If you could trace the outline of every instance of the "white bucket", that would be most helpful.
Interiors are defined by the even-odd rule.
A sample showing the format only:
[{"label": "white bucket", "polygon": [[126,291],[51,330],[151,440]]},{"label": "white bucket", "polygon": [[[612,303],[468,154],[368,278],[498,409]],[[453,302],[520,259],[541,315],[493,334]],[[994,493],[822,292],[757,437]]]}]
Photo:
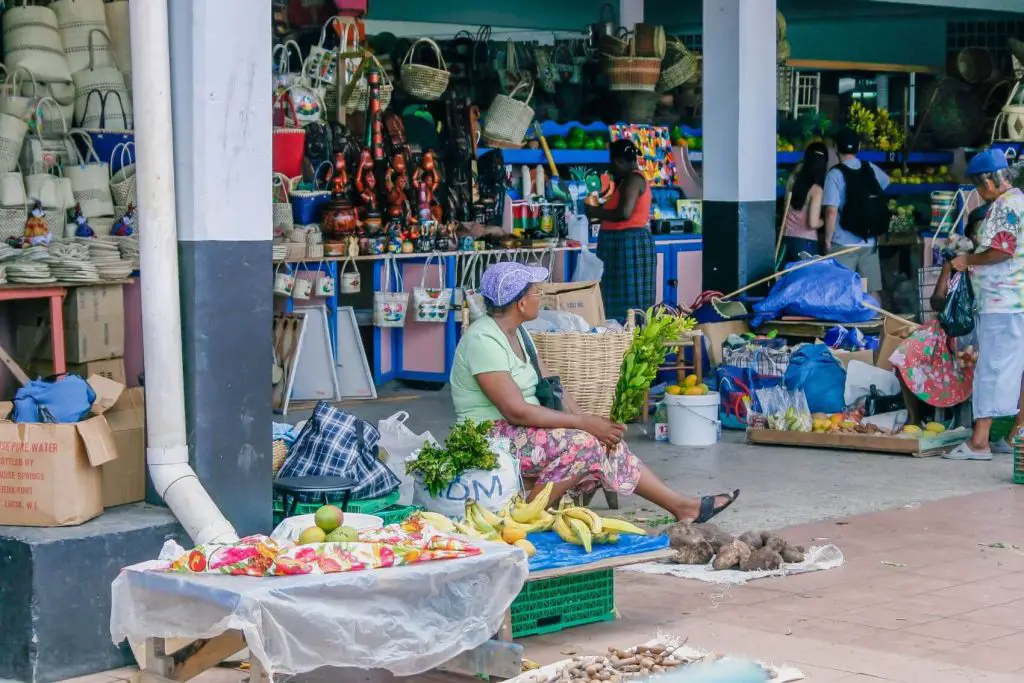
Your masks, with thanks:
[{"label": "white bucket", "polygon": [[710,446],[717,443],[721,434],[721,422],[719,418],[720,397],[716,391],[701,396],[665,395],[665,402],[667,409],[669,436],[669,443],[678,446]]}]

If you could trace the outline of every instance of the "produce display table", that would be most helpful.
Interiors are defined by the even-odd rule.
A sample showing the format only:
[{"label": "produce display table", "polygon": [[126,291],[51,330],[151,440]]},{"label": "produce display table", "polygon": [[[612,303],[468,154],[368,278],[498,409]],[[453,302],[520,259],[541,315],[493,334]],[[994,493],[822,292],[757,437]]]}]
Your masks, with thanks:
[{"label": "produce display table", "polygon": [[813,339],[822,339],[828,329],[838,325],[848,328],[856,328],[866,334],[881,334],[883,321],[880,317],[869,321],[858,323],[842,323],[804,319],[797,320],[787,319],[774,320],[765,322],[755,331],[759,334],[766,334],[775,330],[779,336],[790,338]]},{"label": "produce display table", "polygon": [[[400,677],[437,669],[472,675],[482,674],[511,678],[521,672],[522,648],[514,644],[490,639],[501,630],[508,608],[527,578],[527,560],[522,550],[498,543],[478,542],[483,554],[460,559],[425,562],[392,568],[332,574],[259,578],[146,571],[151,562],[125,569],[112,584],[111,633],[114,642],[147,643],[143,679],[186,681],[248,647],[254,681],[275,674],[295,675],[323,667],[387,670]],[[194,641],[171,655],[165,651],[165,638]]]},{"label": "produce display table", "polygon": [[928,457],[940,455],[952,449],[970,437],[971,431],[963,428],[936,434],[924,434],[919,438],[908,438],[899,436],[850,433],[824,433],[800,432],[749,428],[746,432],[748,443],[769,445],[876,452],[917,457]]}]

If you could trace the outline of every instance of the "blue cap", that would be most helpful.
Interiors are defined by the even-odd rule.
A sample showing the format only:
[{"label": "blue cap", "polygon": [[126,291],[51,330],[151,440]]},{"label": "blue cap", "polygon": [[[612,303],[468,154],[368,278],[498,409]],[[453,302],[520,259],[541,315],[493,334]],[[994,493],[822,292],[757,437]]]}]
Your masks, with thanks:
[{"label": "blue cap", "polygon": [[1005,155],[1001,150],[990,148],[980,152],[973,157],[968,164],[966,170],[965,175],[969,177],[985,174],[1007,169],[1008,165]]}]

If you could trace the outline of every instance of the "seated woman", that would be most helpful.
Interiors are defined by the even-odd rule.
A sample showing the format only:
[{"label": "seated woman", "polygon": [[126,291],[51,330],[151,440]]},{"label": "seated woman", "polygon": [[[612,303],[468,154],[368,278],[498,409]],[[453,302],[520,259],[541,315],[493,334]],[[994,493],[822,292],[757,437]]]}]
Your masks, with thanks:
[{"label": "seated woman", "polygon": [[637,494],[668,511],[679,521],[706,522],[734,503],[740,491],[697,499],[683,496],[671,490],[631,453],[622,439],[627,429],[602,417],[583,413],[568,394],[562,394],[563,411],[541,406],[536,385],[547,374],[522,323],[538,318],[541,298],[535,284],[547,281],[548,269],[504,261],[490,267],[482,276],[480,289],[490,313],[472,323],[457,347],[451,374],[452,396],[458,419],[494,420],[493,434],[510,439],[524,476],[537,478],[537,484],[529,494],[530,499],[548,482],[553,482],[552,500],[557,501],[566,493],[581,494],[600,488],[620,494]]}]

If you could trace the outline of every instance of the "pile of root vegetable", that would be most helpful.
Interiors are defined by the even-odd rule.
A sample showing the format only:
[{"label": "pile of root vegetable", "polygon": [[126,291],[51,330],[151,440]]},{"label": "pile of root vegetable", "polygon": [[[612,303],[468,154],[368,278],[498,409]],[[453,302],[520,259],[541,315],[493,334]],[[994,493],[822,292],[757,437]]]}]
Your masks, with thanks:
[{"label": "pile of root vegetable", "polygon": [[680,522],[666,530],[672,548],[677,555],[669,561],[679,564],[703,565],[710,562],[714,570],[737,569],[743,571],[777,570],[785,563],[803,563],[805,550],[802,546],[793,546],[780,537],[768,531],[749,531],[737,537],[722,530],[714,524],[696,524]]},{"label": "pile of root vegetable", "polygon": [[[718,654],[695,655],[691,656],[684,654],[682,646],[651,645],[634,647],[629,651],[608,647],[609,656],[577,656],[570,660],[552,675],[547,678],[535,678],[536,683],[617,683],[627,678],[658,674],[677,669],[701,662],[711,662],[721,658]],[[776,678],[776,672],[765,667],[766,675],[771,679]]]}]

